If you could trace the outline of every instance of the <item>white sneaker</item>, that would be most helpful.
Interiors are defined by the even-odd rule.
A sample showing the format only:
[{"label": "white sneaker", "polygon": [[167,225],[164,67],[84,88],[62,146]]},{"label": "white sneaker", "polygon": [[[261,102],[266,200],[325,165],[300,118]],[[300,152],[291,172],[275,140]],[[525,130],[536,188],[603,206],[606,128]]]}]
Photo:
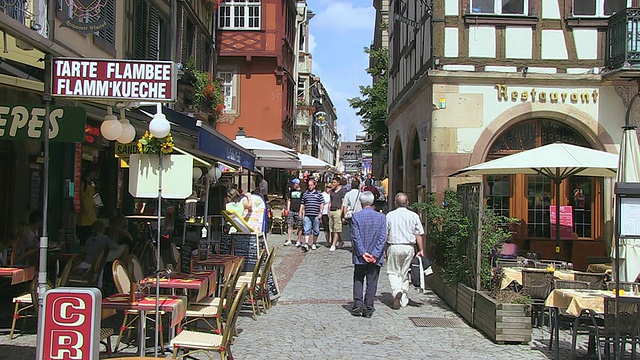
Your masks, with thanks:
[{"label": "white sneaker", "polygon": [[288,246],[292,245],[291,241],[289,240],[285,242],[284,245],[284,246]]},{"label": "white sneaker", "polygon": [[296,247],[300,247],[302,245],[300,241],[297,241],[296,243]]},{"label": "white sneaker", "polygon": [[312,244],[311,248],[312,250],[316,250],[317,248],[316,244]]},{"label": "white sneaker", "polygon": [[334,252],[336,249],[337,248],[333,245],[332,245],[329,250],[330,252]]}]

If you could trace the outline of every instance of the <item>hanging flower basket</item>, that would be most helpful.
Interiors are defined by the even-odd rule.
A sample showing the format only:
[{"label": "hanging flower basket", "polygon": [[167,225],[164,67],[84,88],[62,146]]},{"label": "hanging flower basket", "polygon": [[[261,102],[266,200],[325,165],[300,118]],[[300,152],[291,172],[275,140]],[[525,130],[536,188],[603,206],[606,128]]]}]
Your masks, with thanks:
[{"label": "hanging flower basket", "polygon": [[201,0],[203,4],[207,7],[208,10],[213,11],[219,8],[220,4],[223,1],[221,0]]},{"label": "hanging flower basket", "polygon": [[171,154],[173,151],[174,144],[172,136],[170,132],[165,138],[157,138],[148,132],[147,130],[144,135],[137,141],[138,151],[141,154]]},{"label": "hanging flower basket", "polygon": [[160,156],[162,156],[162,197],[168,199],[185,199],[192,194],[192,189],[193,157],[186,155],[169,155],[131,154],[130,159],[129,182],[129,191],[131,195],[137,198],[158,198],[159,176],[159,167]]}]

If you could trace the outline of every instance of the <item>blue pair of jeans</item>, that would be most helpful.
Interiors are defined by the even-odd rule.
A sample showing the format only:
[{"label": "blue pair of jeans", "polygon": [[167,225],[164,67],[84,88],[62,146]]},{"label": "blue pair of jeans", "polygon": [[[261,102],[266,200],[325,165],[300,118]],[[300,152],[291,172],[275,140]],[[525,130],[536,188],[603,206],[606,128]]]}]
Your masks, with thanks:
[{"label": "blue pair of jeans", "polygon": [[316,216],[318,215],[313,216],[309,216],[305,215],[303,225],[303,234],[306,235],[311,235],[312,229],[313,231],[313,235],[315,236],[319,236],[320,230],[319,231],[320,225],[320,219]]}]

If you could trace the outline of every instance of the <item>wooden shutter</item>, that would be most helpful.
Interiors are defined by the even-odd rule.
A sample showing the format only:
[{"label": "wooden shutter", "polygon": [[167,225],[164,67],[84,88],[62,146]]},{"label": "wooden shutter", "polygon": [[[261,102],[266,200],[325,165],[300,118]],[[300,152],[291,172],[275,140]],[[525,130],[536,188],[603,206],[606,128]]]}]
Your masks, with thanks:
[{"label": "wooden shutter", "polygon": [[134,19],[134,36],[133,59],[146,59],[146,35],[147,13],[147,3],[144,1],[137,1],[136,3]]},{"label": "wooden shutter", "polygon": [[107,0],[104,6],[101,10],[101,14],[102,18],[106,20],[106,26],[98,32],[98,36],[106,41],[110,44],[115,44],[115,0]]},{"label": "wooden shutter", "polygon": [[148,59],[159,60],[159,15],[158,11],[155,7],[151,7],[149,16],[148,39]]}]

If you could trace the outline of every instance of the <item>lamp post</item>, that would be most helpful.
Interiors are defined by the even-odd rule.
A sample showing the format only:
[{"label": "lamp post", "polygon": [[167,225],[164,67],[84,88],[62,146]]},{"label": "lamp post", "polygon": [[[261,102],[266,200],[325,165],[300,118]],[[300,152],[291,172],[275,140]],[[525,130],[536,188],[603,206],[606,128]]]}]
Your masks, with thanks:
[{"label": "lamp post", "polygon": [[[158,184],[157,227],[156,266],[156,286],[155,309],[155,333],[154,354],[157,358],[158,353],[159,335],[159,298],[160,270],[161,220],[162,183],[162,173],[163,161],[162,151],[160,150],[158,154],[159,158],[158,175]],[[162,104],[158,103],[156,113],[149,124],[149,130],[152,135],[157,138],[163,138],[170,134],[170,124],[166,117],[162,112]],[[142,339],[138,341],[143,341]]]}]

